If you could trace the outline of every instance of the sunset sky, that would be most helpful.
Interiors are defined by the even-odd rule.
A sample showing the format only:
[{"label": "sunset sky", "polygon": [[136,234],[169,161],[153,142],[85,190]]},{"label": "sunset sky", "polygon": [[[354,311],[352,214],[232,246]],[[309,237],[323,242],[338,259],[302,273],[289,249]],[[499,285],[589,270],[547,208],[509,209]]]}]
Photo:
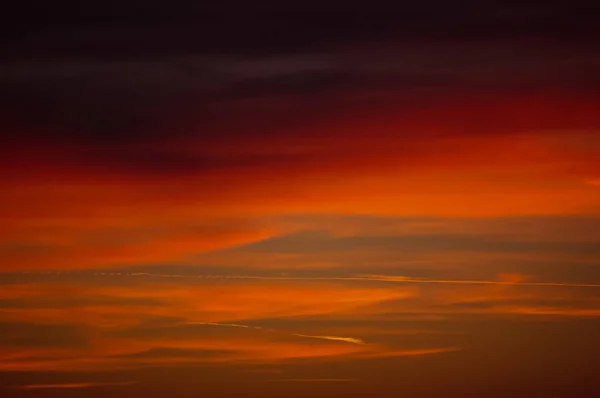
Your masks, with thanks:
[{"label": "sunset sky", "polygon": [[530,1],[450,2],[430,0],[398,4],[393,10],[368,1],[362,7],[322,1],[242,2],[92,0],[22,4],[0,16],[0,397],[287,397],[291,398],[374,397],[591,397],[600,393],[600,56],[600,7],[569,2],[562,6]]}]

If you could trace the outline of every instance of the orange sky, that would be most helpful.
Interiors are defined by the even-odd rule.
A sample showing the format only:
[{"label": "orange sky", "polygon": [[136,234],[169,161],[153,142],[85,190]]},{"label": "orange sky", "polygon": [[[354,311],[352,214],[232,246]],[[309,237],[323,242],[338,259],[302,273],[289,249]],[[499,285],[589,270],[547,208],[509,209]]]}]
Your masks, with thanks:
[{"label": "orange sky", "polygon": [[[487,322],[533,322],[542,330],[553,323],[587,322],[600,317],[597,265],[599,187],[592,182],[598,175],[597,117],[587,111],[597,105],[587,98],[570,99],[558,118],[555,114],[566,102],[558,94],[548,97],[447,100],[408,117],[363,113],[356,124],[352,118],[313,126],[301,136],[215,147],[214,161],[257,153],[254,165],[158,173],[105,167],[96,160],[76,168],[77,155],[50,146],[37,148],[7,175],[2,196],[2,272],[8,272],[0,297],[0,320],[7,327],[0,350],[2,372],[76,374],[23,385],[20,391],[113,390],[124,393],[143,388],[145,376],[166,367],[221,370],[212,377],[247,380],[246,368],[260,375],[255,383],[361,384],[387,383],[373,376],[378,361],[399,361],[397,366],[411,366],[411,358],[444,367],[446,363],[470,363],[473,350],[489,349]],[[166,148],[176,155],[201,156],[205,148],[192,140]],[[292,160],[279,167],[268,156],[289,151]],[[499,120],[512,132],[479,133],[477,129],[494,131]],[[324,378],[323,365],[343,367]],[[503,339],[517,339],[518,327]],[[470,116],[479,110],[483,115],[475,123]],[[526,110],[533,101],[536,112]]]},{"label": "orange sky", "polygon": [[[317,46],[297,48],[289,44],[306,39],[284,30],[290,47],[285,52],[263,36],[246,52],[229,49],[226,31],[214,36],[217,50],[150,51],[135,40],[155,34],[134,23],[102,35],[77,27],[73,37],[57,31],[46,42],[31,38],[33,63],[17,45],[11,63],[0,62],[0,81],[14,98],[0,103],[0,253],[0,397],[133,397],[264,396],[363,397],[368,394],[415,397],[577,396],[595,386],[600,330],[600,103],[593,77],[598,58],[585,42],[554,42],[539,35],[446,38],[445,13],[462,20],[455,9],[440,13],[440,37],[404,38],[401,33],[373,39],[354,25],[338,43],[331,21],[314,35],[327,37]],[[105,43],[90,57],[73,53],[79,40]],[[125,60],[110,51],[126,41],[141,52]],[[249,24],[248,36],[258,25],[238,20],[234,32]],[[42,58],[47,44],[54,57]]]},{"label": "orange sky", "polygon": [[[216,168],[178,171],[150,174],[125,163],[120,170],[103,166],[113,158],[89,162],[89,169],[69,163],[78,156],[77,152],[52,155],[54,149],[48,146],[50,157],[45,159],[43,147],[14,164],[7,163],[13,173],[7,177],[2,196],[4,270],[89,268],[180,261],[197,253],[255,241],[295,230],[293,226],[273,222],[273,218],[287,214],[356,214],[403,217],[505,217],[510,216],[599,214],[600,192],[596,183],[600,146],[594,129],[598,128],[597,102],[550,94],[546,96],[516,96],[491,100],[472,98],[467,102],[445,98],[446,108],[436,104],[407,117],[358,115],[359,123],[352,122],[352,114],[336,125],[330,121],[285,139],[245,142],[215,150],[212,160]],[[201,156],[206,148],[200,143],[186,142],[167,149],[173,156]],[[229,168],[228,161],[256,150],[261,150],[252,164]],[[272,163],[269,152],[285,155],[285,147],[300,153],[281,167]],[[511,133],[492,132],[500,121]],[[481,121],[473,121],[472,114],[480,112]],[[472,125],[480,126],[482,132],[472,131]],[[18,249],[24,245],[36,250]]]}]

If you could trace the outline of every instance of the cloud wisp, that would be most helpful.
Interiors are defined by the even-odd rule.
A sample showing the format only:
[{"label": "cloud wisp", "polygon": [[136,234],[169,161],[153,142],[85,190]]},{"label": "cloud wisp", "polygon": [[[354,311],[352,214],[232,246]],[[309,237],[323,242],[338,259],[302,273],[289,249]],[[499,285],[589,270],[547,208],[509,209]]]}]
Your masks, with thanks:
[{"label": "cloud wisp", "polygon": [[124,382],[78,382],[68,383],[46,384],[35,384],[16,386],[13,388],[20,389],[32,390],[53,389],[80,389],[85,388],[104,387],[127,386],[133,385],[138,383],[135,381],[126,381]]},{"label": "cloud wisp", "polygon": [[312,335],[296,333],[288,333],[273,329],[256,326],[245,325],[241,324],[226,323],[206,322],[187,322],[184,324],[193,325],[202,325],[224,327],[229,327],[250,329],[259,330],[275,333],[285,334],[298,337],[316,339],[334,341],[339,341],[353,344],[364,345],[368,343],[358,338],[351,337],[329,336]]},{"label": "cloud wisp", "polygon": [[[97,276],[119,276],[168,278],[185,279],[252,280],[280,280],[284,281],[288,280],[309,281],[352,281],[404,283],[445,284],[472,285],[500,285],[523,286],[554,287],[573,287],[600,288],[600,284],[571,283],[549,282],[534,282],[518,281],[496,280],[464,280],[412,278],[411,277],[388,275],[361,275],[336,277],[270,276],[234,275],[197,275],[175,274],[136,272],[101,272],[93,274]],[[51,272],[47,272],[44,274],[56,274]],[[65,272],[57,274],[68,274]]]}]

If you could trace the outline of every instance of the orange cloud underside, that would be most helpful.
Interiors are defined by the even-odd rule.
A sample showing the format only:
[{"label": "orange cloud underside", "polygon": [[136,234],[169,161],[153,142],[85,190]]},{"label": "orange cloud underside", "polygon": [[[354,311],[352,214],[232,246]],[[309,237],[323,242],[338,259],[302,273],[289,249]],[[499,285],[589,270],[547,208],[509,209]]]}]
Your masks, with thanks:
[{"label": "orange cloud underside", "polygon": [[[477,316],[486,318],[518,316],[575,318],[600,316],[600,302],[579,289],[553,288],[568,305],[559,306],[542,304],[554,294],[545,287],[522,287],[507,285],[449,285],[432,289],[426,287],[370,284],[358,287],[352,282],[293,281],[279,282],[246,281],[242,283],[221,282],[181,284],[177,281],[154,282],[125,275],[114,275],[113,280],[123,285],[97,285],[93,278],[79,287],[65,284],[31,284],[13,285],[1,291],[0,299],[22,300],[21,307],[0,309],[0,319],[4,322],[29,322],[43,333],[45,327],[65,325],[78,328],[82,342],[69,342],[63,347],[48,346],[24,347],[0,345],[1,370],[71,370],[86,371],[133,368],[144,365],[211,363],[274,363],[304,358],[325,361],[429,355],[458,351],[462,348],[452,336],[468,332],[460,328],[450,332],[430,322],[429,329],[401,328],[377,327],[369,326],[373,319],[393,321],[398,315],[433,316]],[[314,323],[310,326],[295,322],[269,328],[269,319],[318,319],[323,316],[330,321],[345,320],[340,325]],[[416,342],[405,336],[437,336],[447,336],[445,340]],[[154,300],[154,303],[136,303],[136,299]],[[112,304],[101,303],[108,298],[118,300]],[[20,336],[28,337],[31,332],[23,331]],[[152,323],[153,319],[165,321]]]},{"label": "orange cloud underside", "polygon": [[[410,112],[397,110],[393,103],[376,110],[364,109],[310,123],[294,122],[288,132],[240,135],[233,140],[212,137],[210,146],[192,134],[159,144],[145,143],[123,149],[203,160],[180,169],[169,164],[141,165],[125,157],[111,164],[111,152],[87,159],[88,149],[45,143],[3,157],[2,162],[12,173],[2,173],[0,204],[0,371],[49,372],[96,372],[208,365],[214,367],[298,365],[402,360],[469,354],[473,322],[525,319],[535,322],[596,320],[600,317],[599,284],[591,280],[597,261],[600,162],[600,103],[589,97],[547,92],[439,98]],[[23,384],[22,389],[80,389],[121,384],[93,382]],[[306,380],[339,380],[334,374]],[[296,375],[286,375],[282,380],[296,380]]]},{"label": "orange cloud underside", "polygon": [[[278,232],[261,225],[264,215],[292,213],[351,213],[412,216],[416,215],[481,217],[512,215],[598,213],[600,191],[594,181],[599,174],[598,103],[589,98],[553,93],[487,98],[454,98],[408,113],[396,114],[388,109],[356,116],[346,115],[346,120],[324,120],[323,124],[305,127],[305,131],[279,134],[262,141],[240,139],[234,146],[217,140],[210,148],[190,140],[164,145],[173,154],[222,157],[224,165],[211,171],[193,170],[163,174],[138,173],[124,165],[122,170],[104,171],[95,164],[74,164],[65,148],[39,148],[31,151],[33,158],[5,158],[15,172],[6,179],[0,199],[0,238],[9,245],[29,244],[40,246],[39,250],[2,249],[2,269],[44,269],[116,266],[126,264],[183,260],[191,254],[262,239]],[[82,240],[82,236],[108,234],[105,230],[142,226],[149,228],[168,226],[172,231],[132,243],[127,240],[107,245]],[[246,154],[279,154],[289,152],[302,155],[274,165],[267,160],[243,167],[227,167],[227,160]],[[186,232],[185,225],[221,217],[241,219],[244,226],[231,222],[215,233]]]}]

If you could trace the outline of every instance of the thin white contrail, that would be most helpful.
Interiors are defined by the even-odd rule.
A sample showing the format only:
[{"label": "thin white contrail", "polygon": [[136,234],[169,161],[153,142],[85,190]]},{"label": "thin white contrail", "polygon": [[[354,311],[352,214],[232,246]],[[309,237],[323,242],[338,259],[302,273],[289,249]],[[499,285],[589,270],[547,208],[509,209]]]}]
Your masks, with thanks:
[{"label": "thin white contrail", "polygon": [[193,322],[186,322],[183,324],[190,325],[205,325],[209,326],[230,327],[259,330],[277,333],[306,338],[326,340],[335,341],[340,341],[354,344],[363,345],[367,344],[362,340],[357,338],[349,337],[332,336],[316,335],[311,335],[296,333],[283,332],[278,330],[256,326],[253,326],[241,324],[228,323],[206,322]]},{"label": "thin white contrail", "polygon": [[565,287],[577,287],[600,288],[600,284],[567,283],[551,282],[521,282],[485,280],[449,280],[427,279],[419,279],[401,276],[377,275],[360,275],[344,277],[313,277],[291,276],[262,276],[240,275],[194,275],[153,273],[139,272],[126,273],[122,272],[118,273],[102,272],[104,273],[93,273],[99,276],[142,276],[164,278],[199,279],[216,279],[225,280],[229,279],[236,280],[296,280],[319,281],[366,281],[379,282],[402,283],[443,284],[478,285],[505,285],[528,286]]},{"label": "thin white contrail", "polygon": [[[352,276],[338,277],[266,276],[238,275],[209,275],[168,274],[162,273],[134,272],[96,272],[92,275],[99,276],[120,276],[165,278],[180,279],[205,279],[228,280],[251,280],[314,281],[354,281],[377,282],[400,283],[441,284],[476,285],[501,285],[524,286],[567,287],[600,288],[600,284],[545,282],[536,282],[485,280],[447,280],[414,278],[402,276],[384,275],[370,275],[361,274]],[[34,274],[49,275],[66,275],[75,273],[70,271],[56,272],[47,271],[43,272],[23,272],[20,274],[30,275]]]}]

